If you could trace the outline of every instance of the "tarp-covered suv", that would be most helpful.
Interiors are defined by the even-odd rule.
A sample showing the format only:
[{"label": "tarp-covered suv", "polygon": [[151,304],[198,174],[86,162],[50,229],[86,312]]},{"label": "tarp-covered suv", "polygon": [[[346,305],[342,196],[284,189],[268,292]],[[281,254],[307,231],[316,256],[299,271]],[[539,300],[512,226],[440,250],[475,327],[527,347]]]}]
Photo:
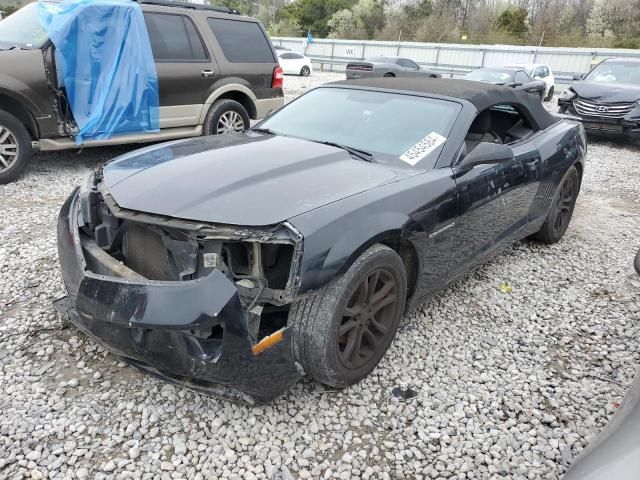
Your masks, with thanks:
[{"label": "tarp-covered suv", "polygon": [[[249,127],[250,120],[263,117],[283,104],[282,71],[278,64],[276,53],[261,23],[255,19],[239,15],[230,9],[157,0],[144,0],[140,3],[157,73],[157,83],[159,94],[155,131],[144,131],[81,139],[78,135],[78,123],[67,97],[68,86],[60,64],[63,59],[43,25],[41,6],[33,2],[0,22],[0,183],[7,183],[17,178],[27,165],[33,148],[45,151],[107,145],[139,143],[240,131]],[[78,83],[85,79],[71,79]],[[134,44],[125,48],[137,48]]]}]

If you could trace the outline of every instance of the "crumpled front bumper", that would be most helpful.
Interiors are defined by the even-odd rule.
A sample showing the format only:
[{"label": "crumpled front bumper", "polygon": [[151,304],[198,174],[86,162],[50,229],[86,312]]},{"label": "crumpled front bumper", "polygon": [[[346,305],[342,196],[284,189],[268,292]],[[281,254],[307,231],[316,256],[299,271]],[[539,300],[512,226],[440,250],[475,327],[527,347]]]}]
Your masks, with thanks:
[{"label": "crumpled front bumper", "polygon": [[[82,236],[77,226],[78,210],[78,194],[76,189],[60,210],[57,229],[59,258],[68,299],[60,306],[74,325],[109,350],[128,359],[135,365],[175,383],[219,396],[259,403],[270,401],[300,379],[303,374],[294,361],[290,330],[285,329],[282,341],[256,355],[252,354],[252,344],[246,313],[234,284],[220,271],[214,270],[206,277],[188,281],[151,281],[137,275],[103,252],[87,237]],[[204,338],[201,333],[221,325],[223,334],[214,338]]]}]

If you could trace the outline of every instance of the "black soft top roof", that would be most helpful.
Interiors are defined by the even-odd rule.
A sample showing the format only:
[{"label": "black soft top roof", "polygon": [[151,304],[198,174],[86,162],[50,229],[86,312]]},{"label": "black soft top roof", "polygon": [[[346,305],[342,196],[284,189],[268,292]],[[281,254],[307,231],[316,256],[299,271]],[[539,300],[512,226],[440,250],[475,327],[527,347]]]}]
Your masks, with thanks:
[{"label": "black soft top roof", "polygon": [[340,86],[354,86],[410,92],[414,92],[427,95],[431,94],[465,100],[473,104],[479,112],[497,104],[511,104],[522,105],[533,117],[539,128],[546,128],[557,121],[542,105],[539,97],[513,88],[466,80],[437,78],[371,78],[333,82],[329,85]]}]

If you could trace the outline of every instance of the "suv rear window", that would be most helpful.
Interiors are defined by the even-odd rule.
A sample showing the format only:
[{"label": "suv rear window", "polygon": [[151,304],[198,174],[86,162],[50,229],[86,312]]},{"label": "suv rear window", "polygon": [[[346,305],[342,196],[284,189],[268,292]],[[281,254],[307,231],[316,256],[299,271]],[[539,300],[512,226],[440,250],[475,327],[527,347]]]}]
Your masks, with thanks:
[{"label": "suv rear window", "polygon": [[227,60],[233,63],[276,63],[268,41],[258,23],[252,22],[231,20],[216,18],[209,18],[208,23],[218,42]]},{"label": "suv rear window", "polygon": [[160,62],[165,61],[188,62],[209,60],[206,52],[201,39],[192,21],[184,15],[179,15],[156,13],[145,13],[144,15],[153,53],[154,59]]}]

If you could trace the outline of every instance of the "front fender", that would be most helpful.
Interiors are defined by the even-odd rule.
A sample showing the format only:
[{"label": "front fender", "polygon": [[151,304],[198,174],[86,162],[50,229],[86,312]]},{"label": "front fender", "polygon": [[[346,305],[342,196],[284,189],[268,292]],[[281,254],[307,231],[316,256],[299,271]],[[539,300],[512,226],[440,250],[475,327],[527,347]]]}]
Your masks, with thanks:
[{"label": "front fender", "polygon": [[402,237],[411,221],[407,215],[394,212],[379,212],[372,211],[358,215],[347,222],[344,217],[305,237],[304,250],[299,294],[320,288],[348,269],[355,259],[371,245],[386,239]]}]

